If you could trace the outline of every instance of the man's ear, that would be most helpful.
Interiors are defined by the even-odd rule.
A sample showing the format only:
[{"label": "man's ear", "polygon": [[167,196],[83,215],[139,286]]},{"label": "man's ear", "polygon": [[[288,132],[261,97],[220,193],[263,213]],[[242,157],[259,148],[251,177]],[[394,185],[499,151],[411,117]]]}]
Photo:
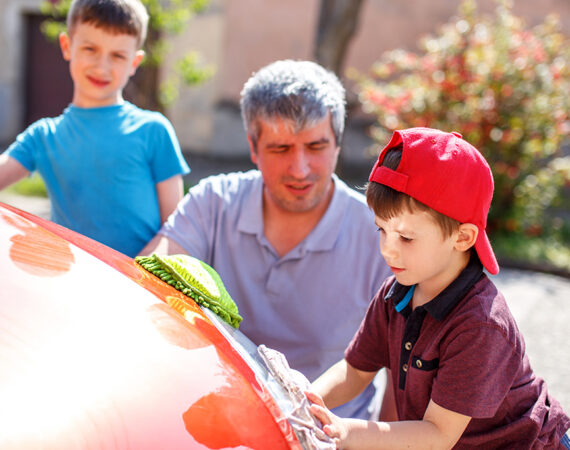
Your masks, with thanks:
[{"label": "man's ear", "polygon": [[250,150],[250,158],[253,163],[253,164],[257,165],[257,153],[256,149],[255,144],[250,134],[247,134],[247,139],[249,144]]},{"label": "man's ear", "polygon": [[455,244],[455,249],[459,251],[466,251],[474,245],[476,241],[479,231],[476,225],[469,223],[464,223],[459,226],[457,233],[457,236]]},{"label": "man's ear", "polygon": [[142,62],[144,58],[145,54],[144,50],[139,50],[135,53],[135,57],[133,58],[131,71],[130,76],[134,75],[137,69]]},{"label": "man's ear", "polygon": [[69,61],[70,59],[70,39],[68,34],[64,32],[61,32],[59,36],[59,42],[62,53],[64,60]]}]

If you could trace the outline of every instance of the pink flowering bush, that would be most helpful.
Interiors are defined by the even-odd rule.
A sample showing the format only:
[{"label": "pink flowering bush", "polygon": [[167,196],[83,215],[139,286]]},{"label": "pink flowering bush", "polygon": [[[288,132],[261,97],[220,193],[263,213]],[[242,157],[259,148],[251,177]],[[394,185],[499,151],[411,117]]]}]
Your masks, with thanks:
[{"label": "pink flowering bush", "polygon": [[385,144],[394,129],[422,126],[460,132],[465,139],[483,152],[494,172],[495,192],[489,219],[490,231],[513,232],[536,236],[563,226],[563,219],[553,216],[552,211],[564,211],[562,191],[570,185],[570,157],[564,157],[562,151],[569,129],[570,78],[569,57],[570,42],[562,33],[556,17],[549,17],[539,26],[528,30],[521,19],[514,16],[507,0],[498,1],[495,15],[487,18],[477,12],[475,0],[466,0],[459,6],[458,17],[441,27],[436,35],[426,37],[420,41],[421,54],[398,50],[387,52],[372,66],[372,75],[357,77],[359,97],[365,111],[376,115],[378,125],[373,128],[373,138]]}]

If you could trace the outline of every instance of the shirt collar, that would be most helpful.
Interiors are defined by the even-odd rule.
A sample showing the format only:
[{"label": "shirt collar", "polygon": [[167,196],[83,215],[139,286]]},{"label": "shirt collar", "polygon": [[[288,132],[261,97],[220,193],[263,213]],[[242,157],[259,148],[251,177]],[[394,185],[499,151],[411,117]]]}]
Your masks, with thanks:
[{"label": "shirt collar", "polygon": [[[327,210],[317,225],[300,245],[307,251],[326,251],[333,248],[340,233],[345,212],[347,210],[349,198],[341,192],[346,188],[341,180],[334,173],[332,177],[334,185],[333,195],[331,201]],[[245,200],[239,216],[238,225],[238,230],[247,233],[262,236],[264,231],[262,205],[263,193],[263,182],[261,174],[254,182],[250,191]]]},{"label": "shirt collar", "polygon": [[[454,281],[453,281],[440,293],[434,298],[422,306],[432,317],[441,322],[453,308],[458,303],[465,297],[467,293],[472,287],[481,277],[483,273],[483,267],[475,252],[471,252],[471,257],[468,264]],[[385,300],[393,299],[395,305],[401,301],[411,287],[402,285],[395,281],[385,296]]]}]

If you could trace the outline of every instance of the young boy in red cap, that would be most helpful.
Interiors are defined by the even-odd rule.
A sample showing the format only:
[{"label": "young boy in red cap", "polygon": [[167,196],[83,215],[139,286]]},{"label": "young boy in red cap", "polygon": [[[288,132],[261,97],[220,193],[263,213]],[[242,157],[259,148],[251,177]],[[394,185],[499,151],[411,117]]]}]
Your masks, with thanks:
[{"label": "young boy in red cap", "polygon": [[[366,195],[380,233],[380,251],[395,275],[385,282],[373,299],[360,328],[345,352],[345,357],[316,380],[307,396],[313,404],[310,411],[322,422],[325,433],[334,438],[338,448],[495,448],[567,448],[570,419],[556,400],[549,395],[544,381],[533,373],[526,354],[524,341],[502,295],[482,270],[497,275],[499,268],[485,230],[493,189],[492,173],[484,157],[458,134],[425,128],[414,128],[395,132],[372,169]],[[345,403],[367,386],[382,367],[391,368],[397,415],[394,422],[378,422],[338,418],[327,409]]]}]

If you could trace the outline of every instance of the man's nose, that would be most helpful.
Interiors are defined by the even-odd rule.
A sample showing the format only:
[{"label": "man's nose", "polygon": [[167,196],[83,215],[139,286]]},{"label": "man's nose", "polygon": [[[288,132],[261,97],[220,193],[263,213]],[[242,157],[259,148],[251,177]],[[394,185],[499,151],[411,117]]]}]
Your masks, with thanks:
[{"label": "man's nose", "polygon": [[304,149],[295,148],[292,154],[290,164],[290,171],[292,175],[298,178],[304,178],[309,174],[310,170],[310,166],[309,159]]}]

